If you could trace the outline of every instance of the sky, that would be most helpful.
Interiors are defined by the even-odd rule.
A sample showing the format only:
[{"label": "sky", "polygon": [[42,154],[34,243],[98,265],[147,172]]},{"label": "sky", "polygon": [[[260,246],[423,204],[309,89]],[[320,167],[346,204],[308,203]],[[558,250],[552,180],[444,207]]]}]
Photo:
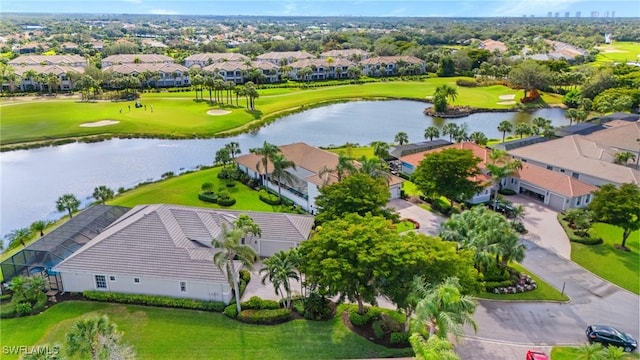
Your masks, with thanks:
[{"label": "sky", "polygon": [[0,0],[0,14],[7,12],[34,13],[156,14],[161,15],[243,15],[266,16],[385,16],[408,17],[516,17],[529,16],[544,17],[550,12],[559,12],[562,18],[567,10],[573,18],[578,10],[582,17],[589,17],[592,11],[598,11],[600,18],[615,11],[615,17],[640,17],[640,0],[602,0],[598,1],[578,0],[497,0],[491,1],[473,0],[469,1],[425,0],[282,0]]}]

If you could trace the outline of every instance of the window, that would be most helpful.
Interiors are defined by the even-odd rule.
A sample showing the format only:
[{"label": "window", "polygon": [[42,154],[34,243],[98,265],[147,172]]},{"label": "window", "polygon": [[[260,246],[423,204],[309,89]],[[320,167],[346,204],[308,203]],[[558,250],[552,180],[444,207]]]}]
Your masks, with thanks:
[{"label": "window", "polygon": [[116,281],[116,277],[114,276],[110,276],[109,279],[111,281]]},{"label": "window", "polygon": [[107,289],[106,277],[103,275],[95,275],[95,281],[97,290],[98,289]]},{"label": "window", "polygon": [[572,172],[572,177],[576,179],[579,179],[579,173]]},{"label": "window", "polygon": [[565,173],[565,170],[564,169],[560,169],[560,171],[561,173]]},{"label": "window", "polygon": [[180,291],[183,292],[187,292],[186,286],[186,282],[180,282]]},{"label": "window", "polygon": [[576,206],[579,206],[581,203],[581,197],[578,197],[576,201]]},{"label": "window", "polygon": [[548,170],[553,170],[553,167],[549,165],[547,165],[546,168]]},{"label": "window", "polygon": [[591,198],[591,194],[587,194],[586,196],[585,203],[589,203]]},{"label": "window", "polygon": [[140,283],[140,278],[136,278],[138,277],[134,278],[134,283]]}]

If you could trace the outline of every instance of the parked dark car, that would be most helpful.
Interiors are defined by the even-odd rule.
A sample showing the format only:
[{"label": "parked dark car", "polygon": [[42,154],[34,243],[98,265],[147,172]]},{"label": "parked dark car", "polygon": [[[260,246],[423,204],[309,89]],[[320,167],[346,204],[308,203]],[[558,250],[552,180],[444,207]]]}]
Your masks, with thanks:
[{"label": "parked dark car", "polygon": [[629,334],[620,331],[613,327],[601,325],[589,325],[586,330],[586,335],[589,343],[597,342],[601,343],[605,346],[614,346],[623,348],[627,352],[633,351],[637,346],[637,340]]}]

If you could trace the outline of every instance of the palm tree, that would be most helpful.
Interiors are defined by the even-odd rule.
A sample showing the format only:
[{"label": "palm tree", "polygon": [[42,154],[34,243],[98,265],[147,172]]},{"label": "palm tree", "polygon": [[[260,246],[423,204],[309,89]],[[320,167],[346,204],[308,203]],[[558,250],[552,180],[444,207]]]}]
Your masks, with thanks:
[{"label": "palm tree", "polygon": [[384,180],[388,183],[391,177],[386,162],[376,158],[371,158],[367,159],[365,156],[362,156],[359,161],[361,165],[357,172],[366,174],[375,179],[379,178]]},{"label": "palm tree", "polygon": [[290,255],[290,251],[279,251],[264,261],[265,268],[260,269],[260,274],[264,274],[262,278],[262,284],[265,285],[267,279],[273,284],[276,295],[281,296],[286,308],[291,308],[291,279],[300,280],[295,266],[295,257]]},{"label": "palm tree", "polygon": [[287,159],[284,155],[278,153],[273,155],[271,159],[273,167],[272,175],[276,180],[278,188],[278,194],[280,199],[282,200],[281,190],[281,186],[282,180],[291,185],[296,178],[292,174],[286,171],[286,169],[291,168],[294,170],[297,168],[294,162]]},{"label": "palm tree", "polygon": [[238,142],[232,142],[225,144],[224,148],[228,149],[228,150],[233,162],[235,160],[235,156],[240,154],[241,152],[240,146]]},{"label": "palm tree", "polygon": [[114,195],[114,191],[106,186],[102,185],[95,188],[93,193],[93,197],[97,200],[103,204],[104,204],[109,200],[113,199]]},{"label": "palm tree", "polygon": [[524,135],[530,135],[532,132],[531,126],[529,124],[525,123],[518,123],[515,128],[513,132],[517,135],[520,135],[521,140],[522,139]]},{"label": "palm tree", "polygon": [[399,132],[395,135],[394,140],[394,141],[400,145],[403,145],[409,142],[409,140],[408,136],[406,132]]},{"label": "palm tree", "polygon": [[93,360],[105,358],[118,359],[134,359],[135,355],[130,347],[121,345],[120,340],[122,335],[117,329],[116,325],[110,322],[106,314],[99,317],[93,317],[77,321],[66,335],[66,343],[67,353],[71,356],[78,354],[82,357],[88,357]]},{"label": "palm tree", "polygon": [[[254,236],[261,237],[261,229],[259,225],[255,223],[253,219],[248,215],[244,214],[240,214],[234,223],[234,227],[243,231],[246,237],[247,235],[251,236],[246,240],[249,244]],[[244,237],[241,242],[245,244]]]},{"label": "palm tree", "polygon": [[500,242],[496,244],[496,261],[499,257],[501,258],[497,265],[504,271],[508,265],[509,261],[513,260],[519,262],[524,259],[525,255],[526,246],[520,242],[519,236],[514,232],[510,232],[503,234]]},{"label": "palm tree", "polygon": [[590,344],[584,344],[579,347],[577,352],[578,356],[575,360],[602,360],[606,359],[606,358],[603,346],[601,343],[592,343]]},{"label": "palm tree", "polygon": [[458,134],[459,130],[459,128],[457,124],[449,122],[449,123],[444,124],[442,128],[442,136],[449,135],[449,142],[452,142],[454,137]]},{"label": "palm tree", "polygon": [[534,135],[543,135],[548,132],[548,130],[552,128],[551,121],[542,117],[537,117],[533,119],[532,124],[532,131]]},{"label": "palm tree", "polygon": [[501,122],[500,122],[497,129],[498,131],[503,133],[502,142],[506,141],[505,140],[506,133],[509,132],[509,133],[513,131],[513,124],[510,122],[506,120],[505,120]]},{"label": "palm tree", "polygon": [[635,161],[636,159],[636,155],[629,151],[625,151],[623,152],[617,152],[614,157],[614,163],[620,165],[625,165],[630,160]]},{"label": "palm tree", "polygon": [[425,129],[424,136],[425,139],[430,139],[428,140],[433,141],[434,136],[436,138],[440,137],[440,132],[438,128],[434,126],[430,126]]},{"label": "palm tree", "polygon": [[525,206],[521,205],[514,205],[511,211],[512,221],[512,223],[514,223],[522,221],[526,212]]},{"label": "palm tree", "polygon": [[9,232],[5,237],[8,243],[7,249],[15,248],[19,245],[26,246],[26,242],[32,238],[33,234],[31,228],[18,228],[20,229],[15,229]]},{"label": "palm tree", "polygon": [[267,186],[266,185],[269,178],[268,163],[272,160],[274,156],[280,152],[279,148],[276,145],[269,143],[265,140],[262,146],[263,147],[250,149],[250,152],[261,156],[261,160],[256,164],[256,169],[259,174],[262,165],[265,175],[263,181],[263,185]]},{"label": "palm tree", "polygon": [[373,148],[374,155],[380,159],[381,160],[383,160],[389,157],[389,146],[390,145],[385,142],[381,141],[375,141],[370,143]]},{"label": "palm tree", "polygon": [[475,143],[476,144],[483,146],[487,144],[488,140],[488,139],[484,133],[477,131],[472,133],[471,133],[469,137],[471,141]]},{"label": "palm tree", "polygon": [[35,233],[39,233],[41,237],[44,236],[44,230],[50,225],[50,221],[41,220],[37,220],[31,224],[30,229]]},{"label": "palm tree", "polygon": [[578,114],[579,110],[574,108],[571,108],[566,110],[565,115],[568,119],[569,117],[570,123],[569,125],[570,127],[575,119],[577,123]]},{"label": "palm tree", "polygon": [[[234,288],[236,306],[238,315],[241,311],[239,285],[238,286],[239,274],[239,270],[243,267],[250,267],[256,260],[257,256],[256,252],[251,246],[242,244],[241,241],[246,235],[245,231],[236,227],[229,230],[223,225],[222,240],[213,239],[212,243],[213,247],[220,249],[213,257],[213,262],[226,277],[229,285]],[[235,264],[236,260],[239,264]]]},{"label": "palm tree", "polygon": [[71,194],[65,194],[58,198],[56,202],[56,206],[57,210],[61,212],[68,211],[69,217],[72,218],[73,212],[77,211],[80,205],[80,202],[75,195]]},{"label": "palm tree", "polygon": [[447,278],[444,282],[428,289],[422,298],[418,302],[416,306],[414,325],[417,331],[422,334],[428,334],[428,338],[434,335],[442,339],[446,339],[451,334],[457,337],[463,334],[462,326],[467,324],[471,325],[475,331],[478,327],[472,318],[476,305],[472,297],[466,295],[462,295],[460,291],[461,287],[457,278]]},{"label": "palm tree", "polygon": [[453,349],[453,345],[448,340],[437,337],[431,337],[426,340],[423,336],[417,333],[412,333],[409,339],[412,349],[416,355],[415,359],[434,360],[460,360],[460,358]]},{"label": "palm tree", "polygon": [[605,358],[608,360],[619,360],[628,359],[632,357],[623,349],[624,348],[613,346],[609,346],[604,349]]}]

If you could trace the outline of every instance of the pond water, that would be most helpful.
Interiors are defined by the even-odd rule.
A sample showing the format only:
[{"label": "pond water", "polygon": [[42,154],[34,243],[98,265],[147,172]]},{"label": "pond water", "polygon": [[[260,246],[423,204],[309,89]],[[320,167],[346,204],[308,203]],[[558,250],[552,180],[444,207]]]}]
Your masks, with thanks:
[{"label": "pond water", "polygon": [[62,214],[55,211],[55,201],[61,194],[72,193],[86,204],[92,201],[91,194],[96,186],[105,185],[115,190],[120,187],[130,188],[143,181],[159,179],[162,174],[170,171],[177,173],[212,163],[217,150],[230,141],[239,142],[243,154],[266,141],[279,145],[296,142],[304,142],[317,146],[340,145],[349,142],[363,145],[378,140],[392,142],[396,133],[403,131],[407,133],[411,142],[423,141],[424,128],[433,125],[440,127],[446,122],[467,123],[471,132],[482,131],[490,138],[502,138],[496,127],[501,121],[528,122],[539,116],[552,120],[554,126],[569,125],[562,109],[544,109],[531,113],[480,113],[463,118],[446,120],[425,116],[422,112],[428,104],[411,101],[364,101],[335,104],[309,110],[282,118],[256,132],[222,139],[192,140],[117,139],[96,143],[75,143],[60,146],[0,153],[0,234],[4,235],[11,230],[27,226],[37,220],[59,218]]}]

